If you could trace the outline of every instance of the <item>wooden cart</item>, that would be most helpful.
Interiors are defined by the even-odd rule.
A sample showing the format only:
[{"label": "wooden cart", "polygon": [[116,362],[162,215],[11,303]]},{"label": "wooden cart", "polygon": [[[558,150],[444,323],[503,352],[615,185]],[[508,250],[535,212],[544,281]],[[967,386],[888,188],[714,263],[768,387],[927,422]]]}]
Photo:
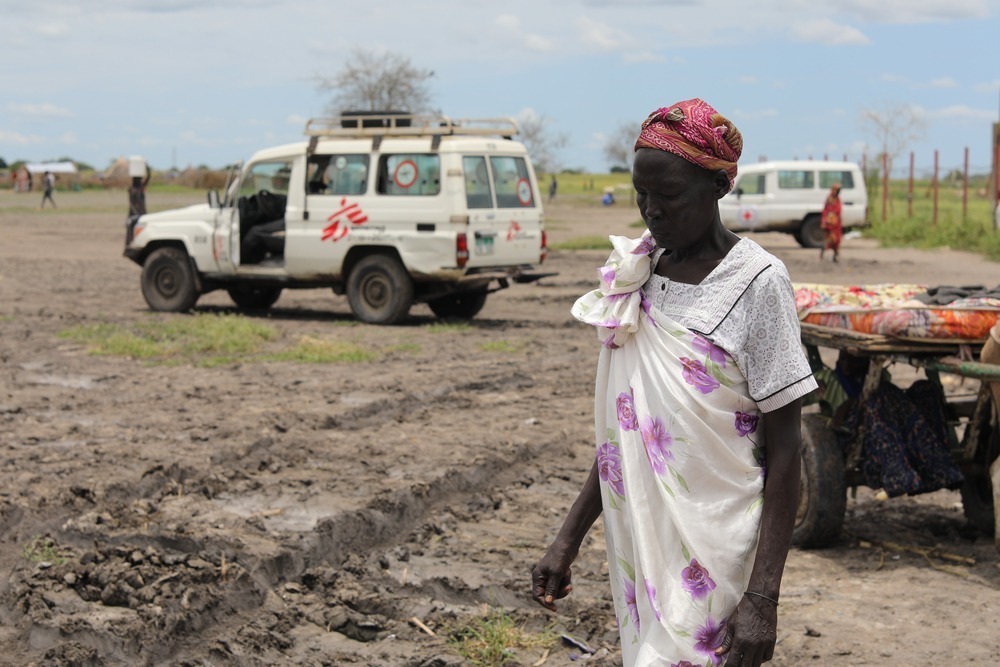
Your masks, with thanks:
[{"label": "wooden cart", "polygon": [[[1000,436],[989,386],[990,381],[1000,382],[1000,366],[965,360],[978,359],[981,343],[961,344],[944,341],[915,342],[802,323],[802,340],[814,372],[826,368],[819,351],[821,347],[844,351],[867,360],[868,366],[860,398],[862,407],[883,380],[884,369],[892,363],[904,363],[922,369],[943,397],[950,450],[964,477],[961,493],[966,518],[985,533],[993,534],[997,527],[990,467],[1000,452]],[[859,469],[863,460],[863,432],[846,433],[839,441],[831,427],[832,415],[828,405],[820,402],[820,412],[803,414],[802,487],[792,542],[801,547],[821,547],[831,544],[839,535],[845,515],[847,488],[864,485]],[[970,394],[964,397],[946,397],[941,383],[941,374],[952,374],[973,380]]]}]

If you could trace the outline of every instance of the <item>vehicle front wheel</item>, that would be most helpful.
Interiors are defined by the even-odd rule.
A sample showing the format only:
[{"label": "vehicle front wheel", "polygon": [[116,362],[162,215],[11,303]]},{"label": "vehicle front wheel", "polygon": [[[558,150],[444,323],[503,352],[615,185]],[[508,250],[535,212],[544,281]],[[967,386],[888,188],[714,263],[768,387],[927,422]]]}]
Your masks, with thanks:
[{"label": "vehicle front wheel", "polygon": [[227,291],[234,303],[241,309],[254,310],[267,310],[277,301],[282,292],[282,288],[276,287],[247,284],[230,287]]},{"label": "vehicle front wheel", "polygon": [[796,239],[802,247],[809,248],[823,248],[825,245],[825,233],[821,226],[821,216],[813,214],[806,217],[796,235]]},{"label": "vehicle front wheel", "polygon": [[830,546],[840,534],[846,509],[846,484],[844,456],[826,417],[816,414],[807,414],[802,417],[802,440],[800,477],[801,483],[800,496],[791,543],[803,548],[814,548]]},{"label": "vehicle front wheel", "polygon": [[351,309],[357,318],[367,323],[380,324],[395,324],[406,317],[414,300],[414,286],[411,278],[397,258],[384,254],[376,254],[364,257],[353,267],[348,278],[346,290]]},{"label": "vehicle front wheel", "polygon": [[485,304],[488,294],[487,289],[462,292],[441,297],[428,301],[428,305],[434,314],[441,318],[471,319],[481,311]]},{"label": "vehicle front wheel", "polygon": [[193,268],[186,252],[175,247],[163,247],[152,252],[143,265],[141,277],[141,286],[144,297],[151,310],[165,312],[186,312],[193,308],[199,297]]}]

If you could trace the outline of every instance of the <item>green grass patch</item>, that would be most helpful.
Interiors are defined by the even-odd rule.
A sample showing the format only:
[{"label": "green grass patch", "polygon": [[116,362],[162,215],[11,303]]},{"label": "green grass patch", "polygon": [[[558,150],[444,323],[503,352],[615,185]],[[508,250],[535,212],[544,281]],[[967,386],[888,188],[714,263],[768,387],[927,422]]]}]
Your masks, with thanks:
[{"label": "green grass patch", "polygon": [[889,197],[886,207],[886,220],[882,220],[882,199],[879,187],[871,188],[869,195],[869,219],[872,225],[864,231],[865,235],[878,240],[884,246],[927,248],[945,247],[981,253],[993,260],[1000,260],[1000,233],[994,229],[993,214],[989,198],[977,196],[970,191],[966,207],[963,211],[960,189],[942,185],[938,193],[937,218],[935,222],[933,197],[928,182],[915,183],[912,202],[909,201],[908,188],[906,181],[891,181],[889,189]]},{"label": "green grass patch", "polygon": [[437,322],[424,326],[425,330],[432,334],[464,333],[473,329],[472,325],[468,322],[464,321],[458,321],[446,322]]},{"label": "green grass patch", "polygon": [[541,634],[531,634],[520,626],[501,608],[491,607],[484,617],[476,619],[467,625],[455,629],[449,633],[449,642],[464,658],[477,667],[501,667],[511,664],[519,664],[518,650],[544,649],[553,646],[556,640],[555,633],[547,630]]},{"label": "green grass patch", "polygon": [[75,326],[61,332],[59,337],[86,345],[92,354],[129,357],[163,364],[191,362],[201,365],[216,366],[237,361],[242,357],[258,353],[266,343],[276,337],[277,333],[273,327],[239,315],[198,314],[193,316],[142,322],[129,326],[113,323],[99,323]]},{"label": "green grass patch", "polygon": [[554,250],[566,251],[589,250],[611,250],[612,246],[607,236],[584,236],[557,243],[551,244],[549,247]]},{"label": "green grass patch", "polygon": [[54,541],[49,537],[34,536],[22,549],[22,556],[27,560],[33,563],[47,562],[53,565],[60,565],[66,562],[64,557],[60,555],[58,548]]},{"label": "green grass patch", "polygon": [[524,344],[520,341],[499,340],[486,342],[480,345],[480,349],[487,352],[510,353],[514,353],[522,351],[524,348]]},{"label": "green grass patch", "polygon": [[296,345],[289,349],[267,355],[266,359],[274,361],[287,361],[310,364],[325,363],[359,363],[375,361],[380,357],[379,353],[348,341],[322,339],[308,336],[303,336]]}]

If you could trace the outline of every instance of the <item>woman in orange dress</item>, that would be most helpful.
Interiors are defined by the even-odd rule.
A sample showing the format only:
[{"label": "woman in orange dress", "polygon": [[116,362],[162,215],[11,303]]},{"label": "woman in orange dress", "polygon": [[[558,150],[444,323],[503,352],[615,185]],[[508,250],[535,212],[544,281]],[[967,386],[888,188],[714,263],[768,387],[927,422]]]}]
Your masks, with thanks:
[{"label": "woman in orange dress", "polygon": [[826,249],[833,249],[833,261],[837,262],[839,258],[839,247],[841,242],[843,231],[841,216],[842,206],[839,196],[840,188],[840,183],[834,183],[824,205],[821,220],[821,227],[825,232],[825,245],[819,254],[822,261]]}]

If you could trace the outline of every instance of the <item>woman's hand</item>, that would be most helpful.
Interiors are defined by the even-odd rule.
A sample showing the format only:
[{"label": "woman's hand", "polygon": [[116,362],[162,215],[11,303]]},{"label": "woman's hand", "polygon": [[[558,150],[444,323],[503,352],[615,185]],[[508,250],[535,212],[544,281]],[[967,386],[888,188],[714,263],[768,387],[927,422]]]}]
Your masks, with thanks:
[{"label": "woman's hand", "polygon": [[557,536],[543,557],[532,569],[532,597],[541,605],[551,611],[556,611],[555,600],[565,597],[572,591],[571,574],[571,565],[576,558],[583,539],[594,522],[600,515],[602,510],[599,471],[595,460],[587,480],[577,498],[574,502]]},{"label": "woman's hand", "polygon": [[554,600],[564,598],[572,591],[571,572],[571,564],[577,555],[557,542],[550,546],[543,558],[532,568],[532,597],[541,605],[551,611],[556,611]]},{"label": "woman's hand", "polygon": [[766,600],[744,596],[733,613],[727,621],[727,633],[722,646],[715,650],[717,655],[727,655],[726,667],[758,667],[763,663],[772,660],[776,639],[777,609],[775,604]]}]

